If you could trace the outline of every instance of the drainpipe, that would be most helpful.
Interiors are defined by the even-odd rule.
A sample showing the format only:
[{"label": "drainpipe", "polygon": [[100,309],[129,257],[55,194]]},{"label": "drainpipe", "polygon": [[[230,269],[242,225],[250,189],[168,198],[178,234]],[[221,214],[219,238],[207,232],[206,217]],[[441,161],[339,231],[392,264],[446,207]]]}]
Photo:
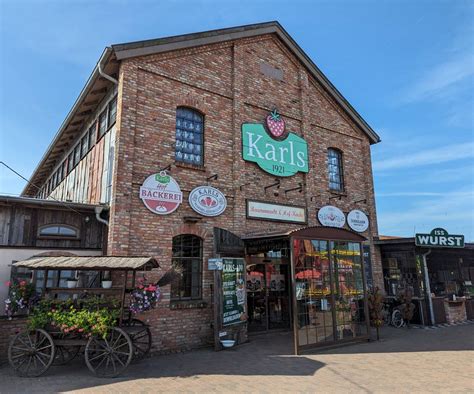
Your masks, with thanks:
[{"label": "drainpipe", "polygon": [[428,273],[426,257],[431,253],[431,249],[429,249],[427,253],[422,254],[423,262],[423,267],[426,287],[425,287],[427,295],[430,314],[431,325],[435,325],[435,323],[433,305],[431,294],[430,283]]},{"label": "drainpipe", "polygon": [[98,71],[100,75],[104,78],[108,80],[116,85],[118,85],[118,81],[114,78],[107,74],[102,70],[102,68],[101,64],[102,58],[101,58],[98,63]]},{"label": "drainpipe", "polygon": [[104,211],[104,207],[95,207],[95,212],[97,221],[98,221],[106,225],[107,226],[109,226],[109,222],[108,221],[104,219],[100,216],[103,211]]}]

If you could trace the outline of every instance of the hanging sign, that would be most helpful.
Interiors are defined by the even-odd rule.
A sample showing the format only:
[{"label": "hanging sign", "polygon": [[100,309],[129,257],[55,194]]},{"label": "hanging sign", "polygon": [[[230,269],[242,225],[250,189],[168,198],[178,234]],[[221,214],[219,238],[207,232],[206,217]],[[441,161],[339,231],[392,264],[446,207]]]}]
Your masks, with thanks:
[{"label": "hanging sign", "polygon": [[368,229],[369,225],[369,220],[366,214],[360,210],[355,209],[355,210],[350,211],[347,216],[347,222],[350,228],[355,231],[358,232],[364,232]]},{"label": "hanging sign", "polygon": [[240,258],[224,258],[223,263],[222,274],[223,310],[222,322],[224,326],[245,322],[245,316],[245,265],[244,260]]},{"label": "hanging sign", "polygon": [[334,206],[327,205],[319,209],[318,214],[318,219],[320,223],[324,226],[334,227],[341,228],[345,225],[345,216],[343,212],[338,208]]},{"label": "hanging sign", "polygon": [[273,175],[284,177],[292,176],[298,172],[308,173],[308,153],[307,144],[304,139],[293,133],[288,133],[285,128],[285,122],[277,110],[273,110],[266,118],[266,127],[260,123],[246,123],[242,124],[242,155],[244,160],[254,162],[263,170]]},{"label": "hanging sign", "polygon": [[247,200],[247,218],[256,219],[275,221],[297,223],[307,223],[306,212],[306,208],[294,206],[275,204],[249,200]]},{"label": "hanging sign", "polygon": [[445,230],[441,228],[434,228],[430,234],[415,234],[415,246],[433,247],[456,248],[464,248],[464,235],[451,235]]},{"label": "hanging sign", "polygon": [[144,183],[140,188],[140,197],[147,208],[152,212],[156,214],[163,215],[169,214],[173,212],[178,208],[182,201],[182,193],[178,184],[170,175],[167,175],[165,171],[161,171],[160,173],[154,174],[145,179]]},{"label": "hanging sign", "polygon": [[220,215],[225,211],[227,204],[227,200],[223,193],[219,190],[215,188],[208,186],[199,186],[192,190],[189,196],[189,203],[192,209],[203,216],[207,216],[211,217]]}]

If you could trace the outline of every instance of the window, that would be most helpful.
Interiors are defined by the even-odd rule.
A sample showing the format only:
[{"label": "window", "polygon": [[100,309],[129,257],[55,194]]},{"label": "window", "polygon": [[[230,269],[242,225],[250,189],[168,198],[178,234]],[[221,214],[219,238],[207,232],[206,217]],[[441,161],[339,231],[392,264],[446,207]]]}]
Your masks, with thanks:
[{"label": "window", "polygon": [[73,227],[65,225],[48,225],[40,227],[39,232],[39,237],[47,237],[68,238],[78,238],[78,230]]},{"label": "window", "polygon": [[327,162],[328,166],[329,184],[329,188],[333,190],[339,191],[343,191],[344,189],[343,169],[342,162],[342,153],[338,150],[330,148],[328,151],[328,160]]},{"label": "window", "polygon": [[74,166],[74,162],[73,164],[74,158],[74,151],[72,151],[69,155],[67,160],[68,166],[68,171],[66,172],[70,173],[72,170]]},{"label": "window", "polygon": [[181,162],[201,166],[203,165],[203,130],[204,122],[203,115],[196,111],[189,108],[179,107],[177,109],[176,122],[176,136],[175,159]]},{"label": "window", "polygon": [[172,260],[173,264],[181,268],[182,272],[179,278],[174,281],[171,286],[171,299],[176,300],[197,299],[201,299],[202,277],[202,239],[194,235],[187,234],[174,237],[172,243]]},{"label": "window", "polygon": [[104,135],[107,129],[107,111],[106,109],[100,114],[99,119],[99,139]]},{"label": "window", "polygon": [[108,125],[109,127],[114,124],[116,120],[117,106],[117,98],[115,97],[109,104],[108,123]]},{"label": "window", "polygon": [[74,166],[75,166],[79,163],[80,159],[81,147],[80,143],[78,143],[75,148],[74,151]]},{"label": "window", "polygon": [[90,128],[89,128],[88,134],[89,132],[89,149],[90,149],[94,146],[96,137],[96,127],[97,123],[95,121]]},{"label": "window", "polygon": [[86,153],[87,154],[89,146],[89,140],[88,142],[89,136],[88,132],[82,137],[81,142],[81,158],[85,157]]}]

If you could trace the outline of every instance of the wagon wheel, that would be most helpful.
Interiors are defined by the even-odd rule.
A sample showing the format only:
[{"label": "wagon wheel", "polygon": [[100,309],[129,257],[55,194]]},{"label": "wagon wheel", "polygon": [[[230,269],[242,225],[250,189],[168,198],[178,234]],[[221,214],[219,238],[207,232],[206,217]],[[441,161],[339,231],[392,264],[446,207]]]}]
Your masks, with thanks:
[{"label": "wagon wheel", "polygon": [[134,360],[138,360],[144,358],[149,352],[151,348],[152,344],[152,335],[150,330],[148,326],[143,322],[141,320],[133,318],[123,322],[126,327],[133,327],[133,330],[127,331],[132,341],[134,352]]},{"label": "wagon wheel", "polygon": [[91,372],[100,377],[113,377],[117,376],[127,368],[131,361],[133,354],[133,350],[132,341],[125,331],[117,327],[109,328],[108,333],[103,337],[94,336],[89,339],[85,349],[85,361],[87,366]]},{"label": "wagon wheel", "polygon": [[21,332],[14,337],[10,343],[8,350],[8,356],[9,362],[12,367],[19,376],[30,377],[40,376],[49,368],[53,361],[55,356],[55,346],[51,337],[47,332],[41,329]]}]

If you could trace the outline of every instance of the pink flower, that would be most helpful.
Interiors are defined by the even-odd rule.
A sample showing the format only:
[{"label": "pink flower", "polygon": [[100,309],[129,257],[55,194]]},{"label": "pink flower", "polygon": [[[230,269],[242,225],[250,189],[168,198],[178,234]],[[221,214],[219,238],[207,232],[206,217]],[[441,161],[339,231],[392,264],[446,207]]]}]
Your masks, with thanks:
[{"label": "pink flower", "polygon": [[78,331],[78,332],[82,332],[85,330],[83,328],[79,328]]},{"label": "pink flower", "polygon": [[140,284],[138,287],[139,289],[143,289],[144,287],[144,286]]},{"label": "pink flower", "polygon": [[5,284],[7,287],[11,286],[11,281],[6,281]]},{"label": "pink flower", "polygon": [[20,281],[19,285],[21,286],[25,286],[26,285],[26,281],[22,280],[23,281]]}]

